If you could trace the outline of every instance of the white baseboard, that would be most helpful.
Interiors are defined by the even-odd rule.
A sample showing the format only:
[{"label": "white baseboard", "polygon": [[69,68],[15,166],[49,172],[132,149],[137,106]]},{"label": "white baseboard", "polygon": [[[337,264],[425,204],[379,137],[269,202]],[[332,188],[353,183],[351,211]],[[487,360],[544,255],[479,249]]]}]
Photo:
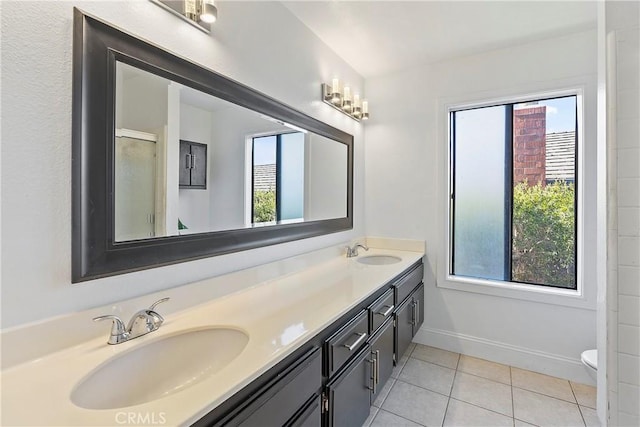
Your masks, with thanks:
[{"label": "white baseboard", "polygon": [[444,330],[429,328],[423,326],[414,337],[413,341],[420,344],[427,345],[508,365],[565,379],[579,383],[595,386],[595,382],[589,375],[580,360],[526,348]]}]

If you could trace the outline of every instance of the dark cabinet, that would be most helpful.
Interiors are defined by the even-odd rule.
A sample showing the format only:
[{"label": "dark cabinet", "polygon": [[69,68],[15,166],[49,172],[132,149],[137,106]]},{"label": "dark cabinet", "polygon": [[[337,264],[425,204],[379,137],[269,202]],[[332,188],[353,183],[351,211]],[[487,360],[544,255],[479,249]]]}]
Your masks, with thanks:
[{"label": "dark cabinet", "polygon": [[422,261],[417,263],[357,304],[278,364],[228,400],[220,405],[194,424],[198,427],[209,426],[278,427],[349,427],[362,425],[369,416],[370,406],[391,376],[394,365],[406,351],[424,320],[424,287],[422,283],[423,269]]},{"label": "dark cabinet", "polygon": [[371,335],[375,333],[387,319],[392,318],[394,307],[394,293],[393,289],[390,289],[376,300],[369,308],[369,318]]},{"label": "dark cabinet", "polygon": [[410,295],[417,285],[421,283],[423,279],[424,268],[421,263],[418,267],[412,270],[400,278],[394,285],[396,295],[395,302],[397,306],[404,302],[406,298]]},{"label": "dark cabinet", "polygon": [[412,334],[414,337],[422,325],[424,321],[424,302],[425,298],[424,291],[424,284],[422,284],[414,291],[412,296],[414,309],[415,313],[413,317],[414,317],[413,330]]},{"label": "dark cabinet", "polygon": [[207,145],[199,143],[184,140],[180,140],[179,184],[179,188],[188,189],[206,189],[207,165]]},{"label": "dark cabinet", "polygon": [[424,319],[424,284],[420,284],[406,299],[400,306],[396,312],[395,316],[396,326],[396,362],[403,356],[410,344],[413,338],[423,323]]},{"label": "dark cabinet", "polygon": [[367,344],[336,378],[331,381],[327,387],[329,401],[326,426],[339,427],[346,427],[361,426],[369,415],[371,390],[373,388],[371,347]]},{"label": "dark cabinet", "polygon": [[319,348],[315,348],[301,357],[283,372],[279,373],[273,381],[267,384],[254,395],[254,399],[248,402],[242,407],[215,425],[220,426],[265,427],[280,427],[285,425],[308,426],[320,425],[321,417],[318,412],[317,420],[313,419],[314,409],[313,402],[317,402],[319,407],[319,395],[322,384],[322,353]]},{"label": "dark cabinet", "polygon": [[411,342],[413,335],[413,315],[414,311],[411,299],[407,299],[399,307],[395,315],[395,324],[396,322],[395,333],[396,338],[395,349],[396,361],[397,363],[407,350]]},{"label": "dark cabinet", "polygon": [[325,342],[327,359],[326,376],[330,377],[365,344],[369,335],[369,331],[368,314],[367,310],[362,310],[358,315],[341,328]]},{"label": "dark cabinet", "polygon": [[372,338],[370,342],[371,349],[372,371],[372,379],[371,402],[374,402],[380,391],[391,376],[394,365],[394,330],[393,319],[390,317],[382,326],[376,334]]},{"label": "dark cabinet", "polygon": [[301,409],[299,413],[294,416],[291,421],[286,424],[285,427],[320,427],[322,423],[322,419],[321,396],[316,395]]}]

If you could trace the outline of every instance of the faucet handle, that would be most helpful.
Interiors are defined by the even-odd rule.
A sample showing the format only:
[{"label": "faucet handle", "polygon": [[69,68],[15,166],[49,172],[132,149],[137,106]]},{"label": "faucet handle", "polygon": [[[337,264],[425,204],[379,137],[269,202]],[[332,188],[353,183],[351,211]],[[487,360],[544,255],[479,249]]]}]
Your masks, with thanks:
[{"label": "faucet handle", "polygon": [[150,327],[154,330],[158,328],[164,321],[163,316],[158,313],[155,309],[156,306],[162,303],[169,301],[170,299],[169,297],[165,297],[153,303],[146,311],[148,317],[146,321],[151,323]]},{"label": "faucet handle", "polygon": [[93,318],[93,321],[111,320],[113,321],[110,336],[108,342],[110,344],[117,344],[126,340],[128,336],[128,332],[126,327],[124,323],[118,316],[112,315],[104,315]]},{"label": "faucet handle", "polygon": [[149,310],[151,310],[155,311],[155,307],[160,304],[166,302],[170,300],[170,297],[165,297],[153,303],[149,308]]}]

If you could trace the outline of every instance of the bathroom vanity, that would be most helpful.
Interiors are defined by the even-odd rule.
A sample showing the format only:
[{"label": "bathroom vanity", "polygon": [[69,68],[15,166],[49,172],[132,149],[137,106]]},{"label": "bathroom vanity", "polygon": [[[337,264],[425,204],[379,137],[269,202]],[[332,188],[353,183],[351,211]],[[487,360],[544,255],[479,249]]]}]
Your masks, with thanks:
[{"label": "bathroom vanity", "polygon": [[300,347],[284,360],[193,425],[200,426],[218,425],[263,426],[359,426],[366,420],[371,405],[391,375],[393,367],[406,351],[412,338],[422,324],[423,314],[419,309],[424,302],[423,267],[421,259],[377,289]]},{"label": "bathroom vanity", "polygon": [[[5,400],[15,403],[3,407],[3,422],[12,425],[115,425],[127,417],[134,417],[141,424],[162,421],[162,425],[296,425],[322,426],[359,425],[367,418],[370,406],[390,376],[396,360],[400,359],[421,323],[424,293],[422,251],[375,247],[358,257],[346,258],[339,248],[327,248],[324,258],[311,253],[173,289],[161,294],[172,298],[167,307],[204,290],[223,285],[234,291],[173,313],[164,314],[165,322],[157,331],[118,345],[107,345],[108,326],[100,337],[16,365],[3,371],[1,378]],[[398,261],[393,264],[367,264],[362,261],[374,256],[394,256]],[[92,314],[74,314],[74,321],[91,323]],[[148,295],[149,304],[160,295]],[[270,272],[269,280],[264,280],[264,272]]]}]

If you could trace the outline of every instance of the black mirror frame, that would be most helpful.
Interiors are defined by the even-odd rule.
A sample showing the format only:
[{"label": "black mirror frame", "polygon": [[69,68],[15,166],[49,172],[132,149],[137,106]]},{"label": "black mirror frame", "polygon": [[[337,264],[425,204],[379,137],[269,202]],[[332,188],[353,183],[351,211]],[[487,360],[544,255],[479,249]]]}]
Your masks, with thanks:
[{"label": "black mirror frame", "polygon": [[[353,136],[310,117],[262,93],[126,33],[74,7],[73,64],[72,194],[72,283],[230,253],[353,229]],[[347,145],[347,216],[342,218],[178,236],[173,236],[123,242],[114,242],[114,170],[113,166],[115,128],[115,60],[129,64],[279,120],[308,130]]]}]

